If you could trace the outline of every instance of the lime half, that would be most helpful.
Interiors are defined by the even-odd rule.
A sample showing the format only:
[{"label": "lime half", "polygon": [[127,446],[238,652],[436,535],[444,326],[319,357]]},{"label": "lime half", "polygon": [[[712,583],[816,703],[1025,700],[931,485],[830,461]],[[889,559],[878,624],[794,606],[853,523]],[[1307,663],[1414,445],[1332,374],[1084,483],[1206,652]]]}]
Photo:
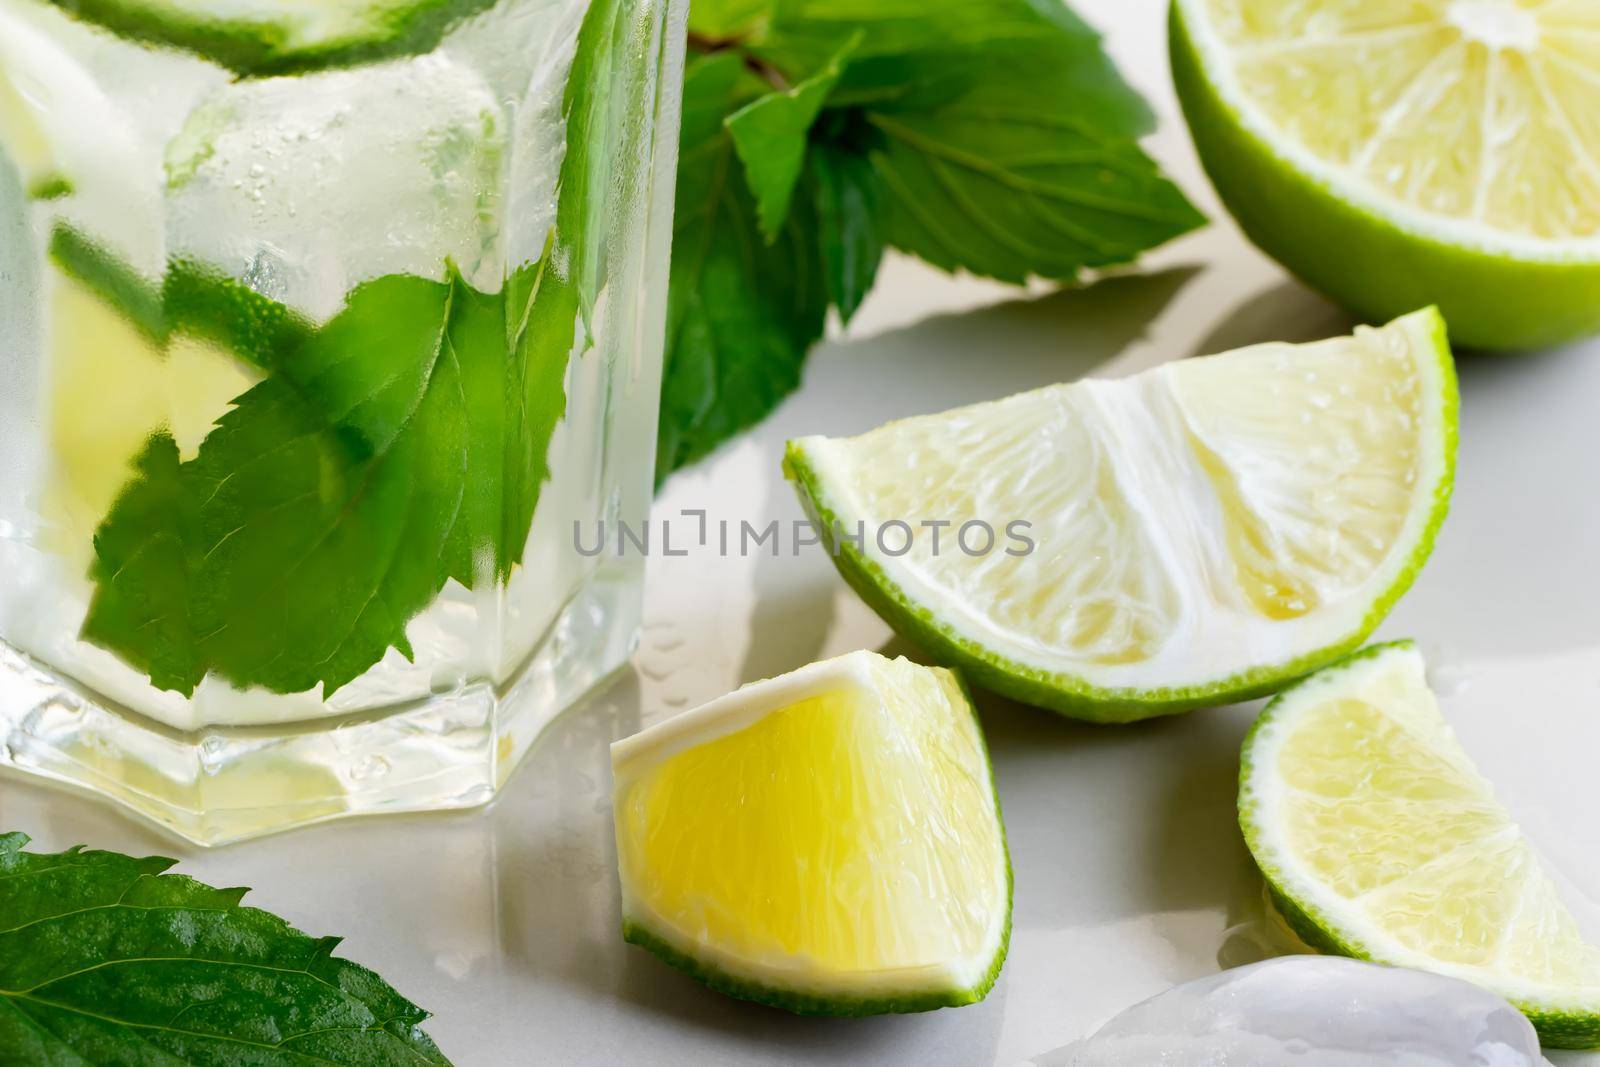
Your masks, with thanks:
[{"label": "lime half", "polygon": [[49,0],[69,14],[100,25],[126,38],[190,51],[244,75],[280,74],[367,62],[430,51],[461,19],[492,6],[498,0]]},{"label": "lime half", "polygon": [[1423,658],[1408,641],[1370,648],[1284,692],[1264,712],[1244,744],[1239,809],[1244,836],[1286,919],[1307,943],[1327,951],[1464,979],[1502,995],[1527,1014],[1547,1047],[1600,1047],[1600,950],[1586,942],[1532,849],[1456,740],[1426,683]]},{"label": "lime half", "polygon": [[1375,322],[1428,303],[1440,306],[1459,344],[1500,348],[1549,344],[1600,330],[1600,5],[1593,0],[1348,0],[1288,3],[1278,0],[1175,0],[1171,24],[1174,79],[1200,155],[1223,200],[1255,243],[1314,286]]},{"label": "lime half", "polygon": [[1431,309],[1349,337],[1296,346],[1279,342],[1167,365],[1129,379],[1053,386],[990,403],[897,422],[851,439],[809,437],[790,442],[786,465],[849,583],[897,629],[981,683],[1017,699],[1091,720],[1124,721],[1258,696],[1359,646],[1411,582],[1428,555],[1451,491],[1456,433],[1457,388],[1442,321]]},{"label": "lime half", "polygon": [[1010,867],[984,742],[966,694],[951,672],[858,652],[751,685],[613,745],[615,816],[625,936],[722,992],[806,1014],[857,1015],[925,1010],[980,1001],[992,986],[1005,956],[1010,926]]}]

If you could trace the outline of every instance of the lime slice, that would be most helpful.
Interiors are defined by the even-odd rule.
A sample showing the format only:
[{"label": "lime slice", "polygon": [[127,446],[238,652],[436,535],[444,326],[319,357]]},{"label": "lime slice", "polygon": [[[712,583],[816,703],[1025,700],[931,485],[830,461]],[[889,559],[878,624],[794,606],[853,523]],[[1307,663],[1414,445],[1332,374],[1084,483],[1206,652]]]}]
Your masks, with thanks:
[{"label": "lime slice", "polygon": [[492,6],[498,0],[50,0],[67,13],[102,26],[126,38],[190,51],[244,75],[280,74],[360,63],[431,51],[451,28],[467,16]]},{"label": "lime slice", "polygon": [[973,1003],[984,997],[997,977],[1009,941],[1011,886],[1005,838],[983,738],[964,690],[953,673],[859,651],[749,686],[613,745],[615,813],[625,937],[724,993],[807,1014],[857,1015],[916,1011]]},{"label": "lime slice", "polygon": [[134,461],[157,430],[171,433],[186,456],[191,455],[215,423],[260,376],[228,351],[203,339],[179,334],[163,345],[150,337],[98,291],[70,275],[54,273],[48,312],[48,431],[53,475],[44,497],[44,510],[54,529],[46,544],[75,563],[74,572],[87,573],[94,533],[132,473]]},{"label": "lime slice", "polygon": [[1553,343],[1600,329],[1600,20],[1594,0],[1348,0],[1290,3],[1279,0],[1174,0],[1171,30],[1174,77],[1199,153],[1219,193],[1253,241],[1310,283],[1374,322],[1431,302],[1441,307],[1459,344],[1516,347]]},{"label": "lime slice", "polygon": [[812,437],[791,441],[785,464],[847,581],[894,627],[981,683],[1015,698],[1082,718],[1120,722],[1260,695],[1358,646],[1408,586],[1426,559],[1446,509],[1453,473],[1457,403],[1454,373],[1441,319],[1430,309],[1348,337],[1304,345],[1266,344],[1215,357],[1172,363],[1130,379],[1052,386],[992,403],[896,422],[849,440]]},{"label": "lime slice", "polygon": [[1464,979],[1500,994],[1528,1015],[1547,1047],[1600,1047],[1600,949],[1586,942],[1534,852],[1454,737],[1426,683],[1423,658],[1409,641],[1371,647],[1287,690],[1269,705],[1244,743],[1239,810],[1244,836],[1285,917],[1304,940],[1323,950]]}]

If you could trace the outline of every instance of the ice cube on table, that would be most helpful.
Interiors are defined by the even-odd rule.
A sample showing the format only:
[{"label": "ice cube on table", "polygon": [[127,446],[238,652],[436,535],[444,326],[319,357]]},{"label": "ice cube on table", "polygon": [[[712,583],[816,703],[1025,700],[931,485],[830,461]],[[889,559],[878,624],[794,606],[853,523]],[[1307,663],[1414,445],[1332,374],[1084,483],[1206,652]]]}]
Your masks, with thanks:
[{"label": "ice cube on table", "polygon": [[1371,1067],[1376,1064],[1423,1067],[1544,1067],[1537,1036],[1524,1016],[1499,996],[1455,979],[1335,957],[1295,956],[1261,962],[1183,984],[1124,1011],[1087,1039],[1034,1058],[1035,1067]]},{"label": "ice cube on table", "polygon": [[168,247],[173,256],[194,258],[320,321],[337,312],[349,290],[363,281],[396,272],[441,279],[450,260],[478,289],[497,290],[504,273],[502,226],[508,120],[501,105],[475,71],[439,53],[354,69],[229,83],[209,96],[167,148]]}]

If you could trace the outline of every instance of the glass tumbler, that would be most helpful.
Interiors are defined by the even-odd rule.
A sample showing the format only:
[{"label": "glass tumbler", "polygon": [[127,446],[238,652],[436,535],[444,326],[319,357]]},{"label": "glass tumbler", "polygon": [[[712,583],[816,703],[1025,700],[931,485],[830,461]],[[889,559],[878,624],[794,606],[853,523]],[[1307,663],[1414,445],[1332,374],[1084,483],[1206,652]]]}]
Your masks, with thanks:
[{"label": "glass tumbler", "polygon": [[310,4],[257,0],[211,7],[198,0],[0,0],[0,764],[110,797],[197,843],[213,844],[347,814],[463,807],[487,802],[548,721],[625,662],[637,637],[642,560],[580,553],[576,530],[644,522],[651,491],[687,0],[355,0]]}]

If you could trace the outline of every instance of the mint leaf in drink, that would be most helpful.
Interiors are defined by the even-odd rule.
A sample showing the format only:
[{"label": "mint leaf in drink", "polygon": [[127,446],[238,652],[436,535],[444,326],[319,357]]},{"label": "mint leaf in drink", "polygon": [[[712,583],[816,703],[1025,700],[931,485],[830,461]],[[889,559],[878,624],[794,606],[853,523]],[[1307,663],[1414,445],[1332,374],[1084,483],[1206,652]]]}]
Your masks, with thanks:
[{"label": "mint leaf in drink", "polygon": [[[721,101],[753,194],[743,226],[730,217],[739,203],[687,157],[677,190],[680,217],[705,218],[709,199],[721,233],[795,234],[805,252],[787,269],[748,255],[749,282],[722,288],[724,322],[748,324],[788,305],[797,271],[818,257],[828,305],[848,321],[870,288],[885,248],[892,247],[942,267],[1019,283],[1036,276],[1076,283],[1086,270],[1120,264],[1199,225],[1204,220],[1137,145],[1152,123],[1149,109],[1117,73],[1092,30],[1056,0],[768,0],[762,10],[730,0],[698,0],[707,34],[690,40],[706,59],[742,63],[747,95]],[[820,336],[793,320],[767,330],[785,342],[763,356],[763,339],[716,337],[714,361],[706,341],[692,332],[669,332],[660,470],[663,475],[763,416],[798,382],[802,350]],[[674,254],[672,305],[678,308],[705,298],[676,291],[703,276],[676,263],[680,256],[703,258],[703,248],[681,236]],[[731,390],[707,369],[737,359],[739,387]],[[697,428],[692,448],[681,445],[689,422]]]},{"label": "mint leaf in drink", "polygon": [[763,235],[769,243],[775,240],[789,214],[790,202],[804,166],[809,133],[827,99],[839,81],[848,54],[859,39],[859,34],[840,49],[821,70],[789,89],[768,93],[729,116],[725,123],[757,207],[757,216]]},{"label": "mint leaf in drink", "polygon": [[633,114],[626,88],[612,85],[619,76],[618,52],[625,47],[630,9],[624,0],[593,0],[585,14],[563,98],[567,148],[559,176],[555,235],[562,281],[577,287],[587,316],[606,278],[606,224],[617,193],[617,168],[610,155],[614,145],[637,143],[641,135],[633,128],[648,121],[645,115]]},{"label": "mint leaf in drink", "polygon": [[98,587],[83,629],[84,638],[119,652],[127,663],[148,675],[155,687],[192,693],[205,671],[191,598],[195,595],[194,550],[200,541],[198,505],[185,480],[178,448],[170,434],[155,435],[134,463],[133,478],[95,534],[95,557],[89,574]]},{"label": "mint leaf in drink", "polygon": [[64,274],[79,281],[120,310],[126,319],[148,338],[158,342],[166,341],[168,331],[160,285],[145,278],[138,271],[98,245],[78,230],[68,225],[58,224],[52,231],[48,250],[52,260]]},{"label": "mint leaf in drink", "polygon": [[[505,394],[468,395],[464,382],[474,361],[504,361],[503,301],[474,292],[457,274],[445,283],[397,275],[365,283],[352,292],[344,309],[224,414],[191,461],[172,466],[169,441],[158,436],[96,536],[95,590],[83,636],[142,666],[183,661],[189,673],[157,682],[189,695],[208,670],[237,683],[294,693],[324,684],[330,693],[378,662],[391,645],[409,656],[404,624],[431,600],[442,583],[440,564],[459,565],[446,551],[483,536],[481,509],[462,508],[470,465],[469,426],[499,417]],[[188,608],[181,627],[167,611],[179,598]],[[482,338],[499,326],[498,341],[485,353]],[[187,635],[192,643],[179,655],[172,642]],[[182,501],[166,508],[167,522],[152,501]]]},{"label": "mint leaf in drink", "polygon": [[155,685],[191,696],[206,674],[283,693],[322,688],[324,698],[377,664],[392,648],[411,657],[405,626],[453,579],[469,589],[507,579],[522,557],[548,467],[550,440],[567,407],[564,389],[568,361],[591,343],[586,323],[607,280],[604,238],[616,188],[607,155],[639,117],[613,99],[614,53],[627,28],[622,0],[596,0],[586,13],[564,102],[568,144],[559,181],[556,227],[540,260],[513,271],[497,294],[478,291],[451,265],[442,281],[393,274],[362,283],[328,323],[314,328],[284,306],[186,261],[171,263],[158,295],[103,253],[85,254],[68,240],[61,247],[109,300],[132,291],[160,340],[177,333],[209,338],[268,372],[234,405],[186,461],[169,435],[155,435],[95,537],[94,593],[81,635],[148,673]]},{"label": "mint leaf in drink", "polygon": [[1071,282],[1086,268],[1119,264],[1198,225],[1199,215],[1132,142],[1109,141],[1091,123],[1076,115],[990,106],[965,98],[931,111],[869,113],[868,120],[883,139],[870,158],[886,192],[882,226],[888,243],[949,271],[961,269],[1020,285],[1034,275]]},{"label": "mint leaf in drink", "polygon": [[734,51],[693,58],[685,75],[677,209],[669,291],[667,360],[663,384],[658,469],[661,476],[694,459],[758,420],[798,384],[804,353],[822,334],[827,301],[816,242],[817,228],[809,203],[797,203],[773,241],[767,242],[759,231],[756,206],[745,185],[725,119],[771,89]]},{"label": "mint leaf in drink", "polygon": [[340,939],[309,937],[268,912],[240,905],[245,889],[217,889],[168,871],[174,860],[78,849],[51,854],[24,851],[26,834],[0,833],[0,1062],[9,1064],[238,1065],[281,1067],[325,1062],[358,1067],[416,1064],[448,1066],[448,1061],[420,1027],[427,1015],[371,971],[332,954]]}]

